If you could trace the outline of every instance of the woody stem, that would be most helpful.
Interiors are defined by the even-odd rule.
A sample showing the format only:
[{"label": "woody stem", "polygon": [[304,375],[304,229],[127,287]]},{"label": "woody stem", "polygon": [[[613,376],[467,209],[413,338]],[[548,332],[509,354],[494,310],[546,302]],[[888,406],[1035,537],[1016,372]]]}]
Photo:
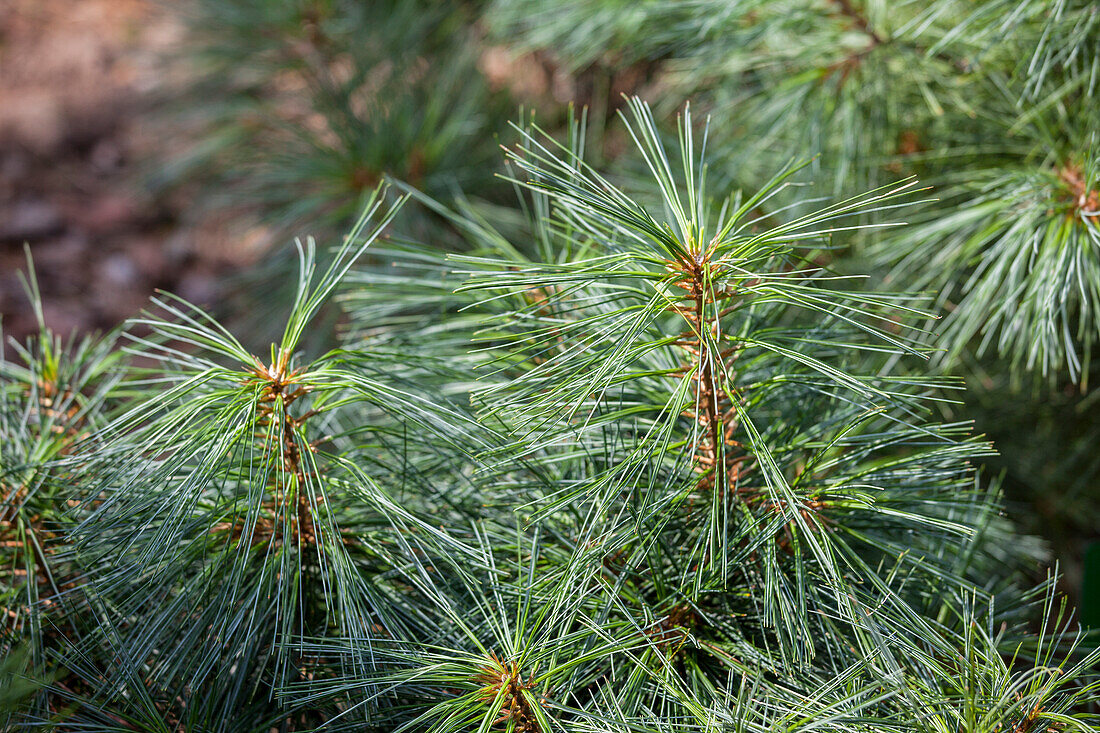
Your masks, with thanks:
[{"label": "woody stem", "polygon": [[726,352],[717,353],[705,343],[704,328],[713,336],[717,337],[717,315],[709,319],[706,312],[709,300],[707,296],[708,281],[704,257],[687,265],[691,280],[687,287],[692,305],[678,310],[693,326],[678,343],[697,362],[695,368],[697,417],[702,429],[702,436],[696,446],[697,469],[701,474],[699,484],[701,488],[716,488],[723,493],[726,485],[735,486],[736,473],[742,459],[724,455],[724,449],[734,430],[734,419],[736,411],[729,407],[732,399],[720,385],[721,374],[719,360],[727,356]]},{"label": "woody stem", "polygon": [[[301,538],[311,543],[315,536],[313,520],[308,498],[305,489],[305,473],[301,465],[301,455],[294,431],[297,422],[284,405],[282,420],[282,434],[284,469],[295,477],[295,507],[293,523],[295,539]],[[288,496],[286,510],[290,511]]]}]

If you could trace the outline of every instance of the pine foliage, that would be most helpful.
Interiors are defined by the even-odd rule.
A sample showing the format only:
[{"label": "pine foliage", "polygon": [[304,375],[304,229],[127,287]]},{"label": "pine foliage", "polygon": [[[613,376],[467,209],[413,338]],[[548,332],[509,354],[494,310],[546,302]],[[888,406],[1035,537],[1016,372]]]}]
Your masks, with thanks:
[{"label": "pine foliage", "polygon": [[[0,725],[4,730],[250,732],[322,730],[441,733],[792,731],[974,733],[1100,730],[1100,649],[1079,628],[1054,576],[1032,581],[1048,552],[1006,516],[1000,485],[983,464],[1037,461],[1038,440],[1002,459],[970,423],[970,410],[1045,427],[1059,417],[965,392],[962,376],[1008,391],[1030,373],[1084,384],[1097,325],[1099,12],[1082,0],[649,2],[496,0],[484,3],[202,0],[200,91],[211,101],[192,121],[207,136],[165,179],[216,170],[212,207],[247,205],[281,234],[307,225],[325,245],[298,240],[288,292],[265,287],[257,326],[243,329],[166,292],[114,334],[65,342],[45,327],[31,269],[27,292],[39,310],[40,332],[0,363]],[[466,41],[487,32],[591,75],[645,68],[658,103],[627,97],[618,125],[594,132],[571,111],[563,130],[540,128],[530,114],[504,132],[503,174],[488,184],[497,97],[480,79]],[[1086,444],[1061,467],[1085,484],[1097,465]],[[337,310],[341,335],[325,338]]]},{"label": "pine foliage", "polygon": [[836,195],[850,195],[915,174],[940,189],[943,202],[930,209],[923,223],[883,242],[877,257],[898,263],[895,276],[940,293],[952,317],[944,335],[952,361],[976,339],[976,351],[994,350],[1023,369],[1081,377],[1081,352],[1088,353],[1096,336],[1097,166],[1095,132],[1100,122],[1096,97],[1100,75],[1100,18],[1094,3],[1083,1],[995,0],[890,3],[852,0],[640,3],[623,12],[618,3],[571,0],[549,6],[527,0],[497,0],[488,16],[502,38],[519,35],[521,48],[566,49],[562,56],[580,67],[599,63],[612,70],[643,62],[660,64],[657,87],[666,99],[698,96],[729,138],[716,142],[740,183],[756,186],[784,161],[816,155],[814,179],[832,183]]},{"label": "pine foliage", "polygon": [[[649,173],[630,194],[584,163],[582,123],[564,144],[527,125],[507,156],[529,220],[526,233],[513,239],[485,221],[422,199],[464,233],[467,246],[453,255],[388,236],[403,204],[380,188],[327,267],[317,267],[313,242],[300,246],[300,276],[282,337],[261,360],[213,318],[168,295],[127,327],[131,363],[123,377],[105,367],[117,352],[77,350],[67,399],[82,409],[46,412],[34,368],[6,368],[7,415],[31,408],[59,424],[63,449],[28,455],[23,472],[6,475],[7,501],[30,524],[46,522],[31,502],[49,485],[57,515],[41,553],[16,553],[29,569],[13,593],[38,593],[7,628],[6,645],[34,649],[36,673],[60,677],[33,695],[14,722],[71,730],[189,730],[567,731],[838,730],[1091,730],[1097,653],[1083,654],[1050,586],[1024,590],[1016,570],[1042,555],[1001,516],[997,496],[977,483],[973,463],[989,451],[963,424],[939,424],[931,407],[951,384],[898,369],[899,360],[919,358],[921,312],[905,297],[865,292],[813,261],[831,239],[912,199],[911,186],[891,187],[830,204],[809,199],[778,222],[755,212],[786,191],[798,168],[786,168],[757,193],[715,192],[707,186],[706,133],[684,111],[676,141],[663,140],[647,104],[632,99],[625,127]],[[301,340],[322,305],[340,289],[352,326],[342,347],[311,356]],[[380,236],[386,251],[350,273]],[[13,420],[4,428],[15,437],[35,424]],[[28,365],[56,358],[26,350]],[[50,622],[49,644],[34,631]]]}]

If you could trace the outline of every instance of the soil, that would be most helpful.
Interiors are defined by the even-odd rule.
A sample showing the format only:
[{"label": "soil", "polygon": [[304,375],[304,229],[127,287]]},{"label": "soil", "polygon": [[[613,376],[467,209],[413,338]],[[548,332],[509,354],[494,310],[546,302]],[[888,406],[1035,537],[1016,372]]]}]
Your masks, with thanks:
[{"label": "soil", "polygon": [[0,322],[5,338],[5,354],[11,355],[9,339],[21,340],[38,329],[20,275],[27,267],[26,247],[34,260],[46,324],[62,335],[109,329],[141,310],[157,287],[170,290],[203,306],[218,300],[223,276],[240,264],[214,233],[182,223],[187,200],[154,195],[142,186],[143,177],[171,154],[157,116],[158,105],[171,95],[177,73],[172,61],[184,30],[179,18],[154,0],[0,0]]},{"label": "soil", "polygon": [[[27,270],[26,248],[33,258],[46,324],[61,335],[107,330],[140,312],[156,289],[168,290],[200,306],[214,306],[225,299],[227,276],[256,261],[262,251],[263,227],[225,215],[219,220],[194,216],[188,194],[178,190],[167,196],[150,190],[142,182],[188,146],[167,108],[187,86],[180,50],[185,39],[184,0],[0,0],[0,320],[6,357],[12,357],[11,340],[21,341],[39,329],[21,277]],[[513,86],[518,98],[548,99],[582,94],[552,62],[529,55],[517,58],[498,48],[488,48],[481,63],[492,84]]]}]

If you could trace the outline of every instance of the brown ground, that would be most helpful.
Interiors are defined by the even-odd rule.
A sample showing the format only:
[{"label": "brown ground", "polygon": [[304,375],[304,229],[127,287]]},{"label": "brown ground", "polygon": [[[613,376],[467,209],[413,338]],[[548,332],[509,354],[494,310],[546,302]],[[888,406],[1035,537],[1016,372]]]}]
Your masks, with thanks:
[{"label": "brown ground", "polygon": [[212,303],[218,296],[218,276],[235,264],[223,242],[213,244],[207,234],[181,224],[179,213],[186,201],[167,202],[142,190],[141,177],[169,154],[168,143],[153,112],[158,102],[167,96],[173,75],[170,57],[183,32],[180,22],[152,0],[0,0],[0,311],[4,336],[20,339],[35,329],[34,318],[17,273],[25,268],[24,242],[29,245],[37,270],[47,324],[62,333],[110,328],[141,309],[155,288],[166,288],[199,303]]},{"label": "brown ground", "polygon": [[[168,290],[200,305],[216,305],[227,273],[256,260],[265,235],[256,224],[224,216],[222,221],[188,217],[192,210],[187,194],[157,195],[141,185],[146,176],[187,147],[178,131],[165,123],[172,117],[156,110],[179,89],[181,64],[175,62],[185,31],[177,12],[187,0],[0,0],[0,323],[5,339],[4,354],[12,355],[7,339],[21,340],[38,328],[18,274],[26,269],[25,244],[30,247],[38,277],[46,323],[61,334],[109,329],[140,311],[156,288]],[[529,56],[517,59],[502,48],[487,47],[481,67],[495,86],[508,85],[519,99],[545,100],[584,97],[585,90],[548,60]]]}]

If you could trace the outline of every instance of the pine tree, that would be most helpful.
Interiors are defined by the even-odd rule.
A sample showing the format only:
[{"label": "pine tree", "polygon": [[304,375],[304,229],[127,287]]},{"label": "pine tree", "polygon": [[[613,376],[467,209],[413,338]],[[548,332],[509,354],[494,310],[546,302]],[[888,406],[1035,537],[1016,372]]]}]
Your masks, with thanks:
[{"label": "pine tree", "polygon": [[[289,157],[227,147],[224,173],[282,228],[310,224],[329,237],[354,206],[363,212],[330,247],[299,241],[290,298],[267,297],[258,328],[242,331],[167,293],[114,335],[64,343],[46,328],[0,367],[0,594],[4,595],[0,711],[12,729],[204,731],[775,731],[1088,731],[1100,728],[1100,650],[1078,628],[1055,583],[1030,580],[1046,551],[1006,516],[998,482],[982,471],[995,448],[971,429],[963,382],[944,370],[986,378],[990,347],[1008,360],[992,377],[1011,388],[1032,372],[1084,382],[1093,323],[1095,147],[1088,139],[1100,22],[1088,3],[931,1],[890,8],[875,2],[640,3],[504,0],[477,5],[303,2],[202,4],[217,18],[229,110],[242,79],[308,78],[315,112],[367,146],[307,146]],[[628,98],[619,125],[589,130],[583,112],[546,131],[525,115],[503,138],[513,205],[410,175],[420,145],[440,144],[439,171],[465,159],[449,131],[470,132],[471,111],[434,95],[434,75],[462,70],[420,64],[457,53],[442,33],[477,16],[518,47],[550,47],[590,74],[647,64],[662,103]],[[380,77],[419,89],[381,111],[421,110],[421,91],[443,110],[419,138],[387,113],[364,133],[353,100]],[[333,306],[345,315],[338,343],[309,338]],[[936,317],[948,305],[947,350],[938,349]],[[383,128],[392,123],[412,145],[387,145]],[[914,171],[945,191],[934,195],[906,176]],[[370,163],[369,179],[330,174]],[[247,345],[275,333],[261,353]]]},{"label": "pine tree", "polygon": [[548,5],[527,0],[495,0],[484,15],[498,36],[521,49],[537,49],[576,70],[608,78],[646,74],[649,94],[666,109],[689,95],[714,118],[715,175],[754,189],[788,159],[813,159],[804,179],[831,187],[834,196],[849,196],[914,175],[932,188],[929,202],[905,215],[911,225],[872,239],[849,237],[833,264],[845,272],[874,272],[882,287],[928,292],[938,321],[927,324],[936,368],[966,378],[965,410],[945,409],[944,419],[973,419],[1003,450],[989,465],[1004,472],[1019,521],[1050,538],[1078,590],[1084,538],[1097,539],[1097,467],[1091,447],[1094,368],[1091,353],[1097,335],[1099,219],[1096,129],[1100,129],[1100,11],[1089,0],[927,0],[909,3],[839,0],[804,2],[695,0],[673,3],[572,0]]}]

